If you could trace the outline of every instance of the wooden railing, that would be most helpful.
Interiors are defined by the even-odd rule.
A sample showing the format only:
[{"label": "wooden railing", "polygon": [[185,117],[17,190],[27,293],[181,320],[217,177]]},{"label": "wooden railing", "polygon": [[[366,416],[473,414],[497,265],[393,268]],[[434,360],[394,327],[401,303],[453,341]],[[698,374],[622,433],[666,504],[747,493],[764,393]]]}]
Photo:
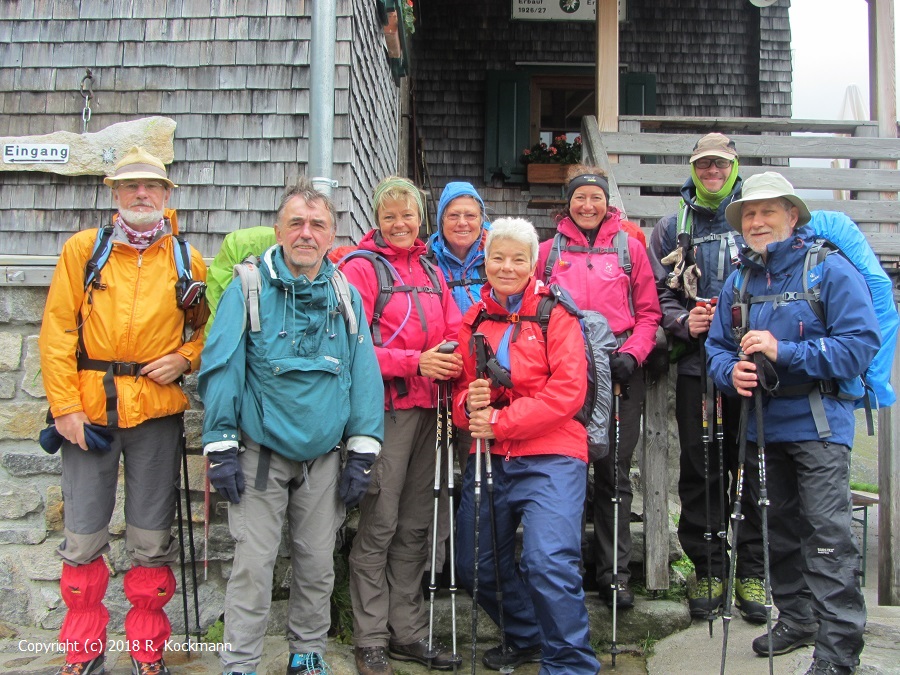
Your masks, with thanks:
[{"label": "wooden railing", "polygon": [[[860,225],[886,270],[896,281],[900,256],[900,172],[896,171],[900,154],[900,138],[878,138],[876,122],[724,118],[619,117],[619,132],[600,132],[594,117],[586,117],[581,124],[585,161],[603,168],[610,177],[610,203],[624,211],[629,220],[640,221],[648,235],[657,220],[678,210],[679,190],[689,175],[688,159],[698,137],[716,130],[734,139],[740,158],[740,175],[744,178],[766,170],[778,170],[799,190],[849,191],[849,199],[804,199],[811,209],[843,211]],[[645,568],[647,589],[669,588],[668,442],[670,421],[668,407],[669,378],[665,376],[648,387],[645,403],[644,440],[641,471],[644,490]],[[879,410],[879,604],[900,604],[900,478],[900,432],[900,415],[894,413],[896,405]],[[789,166],[792,159],[848,159],[851,167]],[[892,383],[900,393],[900,354],[895,355]],[[818,133],[794,137],[792,133]],[[895,288],[895,301],[900,295]]]}]

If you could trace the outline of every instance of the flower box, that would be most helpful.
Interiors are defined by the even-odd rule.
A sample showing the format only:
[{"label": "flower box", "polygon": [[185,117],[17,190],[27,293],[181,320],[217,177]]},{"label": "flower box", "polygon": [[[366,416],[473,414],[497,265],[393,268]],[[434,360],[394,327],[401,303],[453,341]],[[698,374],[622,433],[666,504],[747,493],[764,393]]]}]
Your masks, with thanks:
[{"label": "flower box", "polygon": [[566,176],[571,164],[550,164],[530,163],[526,165],[527,171],[527,179],[529,183],[550,184],[561,185],[566,183]]}]

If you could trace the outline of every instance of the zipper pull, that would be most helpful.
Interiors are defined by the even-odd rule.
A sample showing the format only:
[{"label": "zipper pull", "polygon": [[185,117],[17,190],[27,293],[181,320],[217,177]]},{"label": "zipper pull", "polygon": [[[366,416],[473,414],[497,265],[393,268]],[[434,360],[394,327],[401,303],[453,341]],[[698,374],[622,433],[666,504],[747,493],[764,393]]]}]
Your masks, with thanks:
[{"label": "zipper pull", "polygon": [[139,253],[138,259],[137,262],[137,267],[140,269],[142,266],[142,259],[143,253]]},{"label": "zipper pull", "polygon": [[508,462],[509,461],[510,461],[511,454],[510,456],[510,452],[509,448],[505,456],[504,461]]}]

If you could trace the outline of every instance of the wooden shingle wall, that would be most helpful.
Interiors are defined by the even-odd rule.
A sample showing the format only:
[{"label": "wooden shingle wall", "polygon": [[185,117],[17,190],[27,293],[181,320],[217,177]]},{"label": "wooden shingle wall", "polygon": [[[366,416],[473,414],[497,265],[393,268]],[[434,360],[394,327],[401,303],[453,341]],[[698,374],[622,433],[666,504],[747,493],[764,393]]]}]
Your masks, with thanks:
[{"label": "wooden shingle wall", "polygon": [[[414,37],[415,53],[414,85],[416,113],[435,199],[449,180],[468,180],[481,190],[492,216],[524,215],[542,229],[553,226],[550,211],[526,209],[533,197],[559,196],[559,189],[542,186],[485,186],[483,179],[485,100],[485,70],[521,70],[527,64],[593,63],[595,56],[595,27],[592,23],[510,21],[510,0],[460,0],[450,3],[417,3],[418,27]],[[657,74],[657,115],[718,116],[790,116],[790,33],[786,1],[761,11],[745,0],[628,0],[628,20],[620,25],[620,62],[629,72]]]},{"label": "wooden shingle wall", "polygon": [[[309,72],[312,2],[305,0],[117,0],[113,2],[72,2],[68,0],[10,0],[0,6],[0,136],[36,135],[61,130],[81,133],[83,100],[78,90],[86,68],[93,70],[95,96],[88,131],[96,131],[113,123],[157,114],[176,120],[175,157],[169,176],[180,185],[170,204],[178,209],[181,227],[204,255],[214,255],[224,234],[235,229],[270,223],[283,186],[306,169],[309,127]],[[338,0],[334,159],[340,187],[333,193],[339,212],[339,236],[357,238],[358,223],[367,209],[370,176],[357,177],[353,168],[360,158],[352,138],[382,138],[387,150],[379,150],[379,171],[386,172],[396,152],[396,96],[372,3],[361,0]],[[112,201],[99,176],[65,177],[34,172],[2,173],[0,179],[0,254],[56,254],[71,232],[107,222]]]},{"label": "wooden shingle wall", "polygon": [[[347,217],[340,232],[356,242],[373,227],[370,204],[373,190],[381,179],[396,172],[398,145],[399,90],[386,69],[386,53],[381,28],[376,19],[375,3],[370,0],[353,0],[354,10],[352,33],[356,38],[349,45],[349,68],[339,65],[338,70],[341,91],[337,92],[338,122],[346,125],[348,133],[336,128],[335,135],[342,138],[335,148],[336,178],[349,189],[340,196],[351,200],[346,206]],[[344,77],[348,78],[348,101],[344,103]],[[345,204],[337,202],[338,209],[344,210]],[[341,44],[341,23],[337,39]]]}]

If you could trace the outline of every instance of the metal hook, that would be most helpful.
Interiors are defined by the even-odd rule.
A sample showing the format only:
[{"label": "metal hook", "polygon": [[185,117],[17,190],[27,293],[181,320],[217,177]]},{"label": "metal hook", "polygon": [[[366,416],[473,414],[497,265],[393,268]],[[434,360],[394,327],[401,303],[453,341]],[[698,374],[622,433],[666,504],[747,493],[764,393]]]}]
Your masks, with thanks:
[{"label": "metal hook", "polygon": [[92,72],[90,69],[86,69],[86,76],[81,80],[80,87],[81,95],[88,101],[93,98],[93,88],[92,90],[93,80]]}]

